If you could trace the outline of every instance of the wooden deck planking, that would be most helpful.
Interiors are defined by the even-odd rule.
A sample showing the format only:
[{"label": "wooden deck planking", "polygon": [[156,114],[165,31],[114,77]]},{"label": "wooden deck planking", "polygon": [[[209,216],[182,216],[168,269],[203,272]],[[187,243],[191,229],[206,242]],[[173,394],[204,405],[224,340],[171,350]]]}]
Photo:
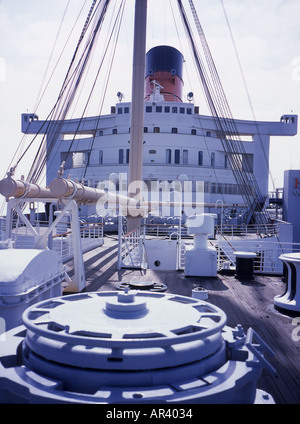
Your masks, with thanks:
[{"label": "wooden deck planking", "polygon": [[[278,373],[274,377],[264,370],[257,386],[267,391],[274,397],[276,403],[287,404],[300,403],[300,342],[292,341],[292,333],[295,328],[292,324],[292,318],[281,314],[273,309],[273,298],[277,295],[283,293],[285,285],[279,277],[256,275],[254,281],[240,281],[232,275],[219,275],[215,278],[186,278],[182,272],[126,269],[117,270],[117,237],[105,237],[104,245],[84,254],[86,281],[85,291],[115,290],[118,283],[122,282],[149,281],[165,284],[168,288],[167,292],[191,297],[193,286],[199,285],[207,289],[208,293],[207,301],[223,309],[227,316],[227,324],[232,327],[241,324],[246,332],[249,327],[252,327],[275,353],[275,357],[267,358]],[[66,265],[68,273],[72,275],[73,262],[69,261]]]}]

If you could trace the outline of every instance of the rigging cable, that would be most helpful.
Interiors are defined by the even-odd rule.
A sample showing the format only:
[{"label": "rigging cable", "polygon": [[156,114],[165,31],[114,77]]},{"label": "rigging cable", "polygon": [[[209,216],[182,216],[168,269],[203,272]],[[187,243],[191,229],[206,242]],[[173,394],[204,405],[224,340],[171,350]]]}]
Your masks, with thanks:
[{"label": "rigging cable", "polygon": [[[175,16],[174,11],[173,9],[171,0],[169,0],[169,3],[173,18],[176,32],[178,41],[178,43],[180,47],[181,52],[183,52],[183,49],[180,36],[179,33],[178,27]],[[187,77],[187,78],[189,82],[190,87],[192,87],[192,86],[189,73],[188,67],[185,60],[184,61],[185,70]]]},{"label": "rigging cable", "polygon": [[230,24],[226,10],[223,0],[220,0],[228,29],[232,42],[236,57],[245,89],[247,97],[252,114],[256,127],[263,153],[264,157],[268,170],[269,175],[272,183],[273,188],[275,191],[275,184],[269,165],[269,163],[265,149],[262,142],[261,136],[258,125],[250,95],[243,70],[239,56],[239,55]]},{"label": "rigging cable", "polygon": [[[52,111],[53,112],[47,128],[47,144],[45,141],[46,133],[41,144],[34,163],[28,176],[29,181],[36,180],[40,177],[41,173],[45,166],[47,158],[50,154],[55,144],[63,126],[63,122],[72,104],[84,72],[85,67],[90,56],[96,39],[99,33],[99,30],[103,22],[110,0],[102,1],[100,0],[91,18],[91,11],[89,12],[88,23],[86,22],[78,43],[70,65],[65,78],[56,103]],[[78,63],[74,63],[77,57],[84,37],[91,22],[94,23],[89,35],[88,40],[84,48]],[[96,5],[94,1],[92,8]],[[92,18],[96,15],[97,19]]]},{"label": "rigging cable", "polygon": [[[52,121],[54,120],[56,111],[64,93],[71,79],[70,78],[68,82],[68,77],[70,73],[78,50],[79,44],[78,43],[70,65],[63,84],[61,89],[57,100],[55,104],[47,118],[48,122],[45,122],[46,128],[45,133],[43,137],[37,152],[34,161],[27,177],[27,181],[37,181],[41,173],[37,171],[38,167],[41,170],[44,166],[45,162],[44,158],[48,149],[51,149],[51,143],[47,148],[46,143],[46,133],[48,138],[51,133],[54,133],[53,137],[55,137],[55,125],[52,125]],[[86,30],[86,25],[84,30]],[[94,5],[93,3],[92,9]]]},{"label": "rigging cable", "polygon": [[[45,88],[42,94],[41,93],[42,89],[46,76],[47,71],[53,55],[58,38],[61,31],[62,26],[70,3],[70,0],[68,0],[68,2],[65,8],[59,27],[50,56],[48,60],[48,64],[47,64],[39,91],[37,97],[35,105],[33,109],[34,110],[33,114],[35,115],[38,107],[43,97],[44,92],[45,94]],[[15,169],[17,165],[20,161],[23,156],[21,152],[21,149],[25,141],[25,140],[27,133],[25,132],[23,136],[22,136],[19,144],[14,154],[8,167],[7,172],[12,166],[17,155],[21,156],[13,168]],[[53,74],[53,71],[46,86],[47,87]]]},{"label": "rigging cable", "polygon": [[35,113],[42,99],[45,92],[45,89],[42,94],[42,90],[46,77],[54,52],[62,27],[67,11],[69,7],[70,3],[71,0],[68,0],[66,7],[63,14],[55,40],[50,54],[46,68],[43,76],[41,85],[38,94],[36,103],[33,108],[34,112]]},{"label": "rigging cable", "polygon": [[[218,75],[217,71],[204,34],[192,0],[189,0],[192,11],[194,18],[205,54],[205,56],[209,65],[211,74],[214,81],[214,86],[218,88],[219,86],[219,93],[223,99],[224,104],[225,108],[225,113],[223,116],[231,122],[233,127],[233,134],[231,134],[231,138],[233,138],[232,135],[237,135],[238,131],[232,116],[229,105]],[[263,199],[258,185],[252,170],[252,165],[249,161],[242,141],[239,136],[235,142],[237,146],[236,154],[241,155],[242,162],[241,167],[241,172],[245,171],[249,174],[246,174],[246,184],[245,188],[248,188],[249,186],[247,179],[251,180],[250,181],[251,187],[254,186],[254,191],[253,196],[256,196],[256,200],[254,197],[254,203],[258,199]],[[258,201],[256,208],[262,210],[260,206],[261,200]],[[258,131],[257,122],[255,120]],[[251,196],[251,189],[250,194]]]},{"label": "rigging cable", "polygon": [[[174,11],[172,5],[171,0],[169,0],[169,2],[174,22],[178,40],[178,42],[181,48],[181,52],[183,49],[180,36],[179,37],[179,32],[177,23],[175,17]],[[202,121],[199,115],[199,123],[203,134],[203,138],[205,143],[205,146],[210,158],[211,158],[211,155],[209,146],[207,142],[206,136],[204,134],[204,129],[202,125]],[[189,83],[189,84],[192,89],[192,85],[191,80],[189,74],[189,68],[187,65],[186,61],[184,61],[185,68]],[[218,174],[217,176],[216,168],[213,166],[212,168],[217,185],[216,192],[218,191],[218,187],[220,186],[218,179]],[[221,189],[219,195],[220,193],[221,200],[225,203],[224,195],[222,190]],[[209,184],[212,182],[208,181],[207,183]]]},{"label": "rigging cable", "polygon": [[[116,23],[117,23],[117,19],[119,19],[119,25],[116,31],[116,36],[112,53],[112,56],[110,60],[110,63],[108,71],[108,77],[106,78],[106,82],[104,90],[104,94],[102,98],[100,109],[98,113],[98,117],[96,121],[95,130],[98,128],[102,109],[104,102],[105,96],[107,91],[109,78],[111,71],[115,55],[117,42],[118,41],[121,25],[122,20],[124,12],[125,4],[125,0],[122,0],[116,20],[115,24],[112,30],[113,31],[114,31]],[[96,131],[95,131],[92,139],[90,148],[88,154],[88,159],[86,163],[82,177],[85,178],[89,162],[90,155],[93,148],[96,136]],[[99,75],[100,69],[99,67],[96,78],[97,79]],[[93,91],[95,87],[96,80],[95,81],[93,85]],[[120,11],[121,12],[120,19],[119,17]],[[90,95],[89,98],[90,100]]]},{"label": "rigging cable", "polygon": [[[117,32],[116,38],[114,42],[113,52],[108,72],[110,74],[111,69],[114,56],[115,55],[116,45],[118,38],[123,14],[125,5],[125,0],[122,0],[116,17],[109,35],[107,40],[105,44],[106,46],[102,57],[95,77],[87,100],[81,116],[78,121],[77,125],[72,141],[69,146],[68,150],[65,154],[65,161],[66,163],[64,168],[66,172],[71,166],[69,158],[71,158],[71,151],[73,148],[74,142],[79,140],[76,137],[80,129],[86,111],[91,99],[94,90],[107,53],[110,44],[114,33]],[[85,153],[86,155],[85,167],[82,172],[81,178],[85,178],[87,168],[89,164],[89,160],[94,143],[96,135],[96,131],[99,126],[100,117],[108,84],[108,78],[106,78],[105,90],[101,102],[100,110],[95,121],[95,124],[92,138],[90,144],[90,146]],[[55,153],[52,157],[52,161],[55,159]],[[119,27],[117,25],[119,19]],[[59,149],[59,146],[56,147]],[[75,147],[75,151],[77,150]]]},{"label": "rigging cable", "polygon": [[[211,54],[202,28],[199,21],[194,5],[192,0],[189,1],[194,19],[208,66],[211,79],[209,78],[196,46],[190,26],[181,0],[178,0],[178,5],[188,37],[205,94],[208,103],[221,141],[224,149],[227,153],[233,174],[240,188],[241,194],[249,208],[248,223],[256,213],[262,211],[263,199],[253,173],[252,167],[250,161],[245,153],[243,144],[240,139],[236,124],[233,118]],[[264,224],[268,221],[268,217],[263,214],[261,218]]]},{"label": "rigging cable", "polygon": [[[18,167],[17,166],[22,160],[32,146],[37,137],[37,136],[41,134],[43,129],[46,133],[45,126],[49,125],[49,121],[54,112],[55,109],[60,98],[60,96],[59,95],[58,99],[46,118],[46,119],[43,124],[39,130],[35,135],[21,156],[20,156],[15,165],[14,168]],[[79,12],[75,22],[73,26],[66,42],[59,57],[51,74],[48,82],[45,88],[42,96],[43,96],[48,86],[56,68],[58,64],[61,59],[62,55],[73,32],[76,24],[81,14],[87,0],[86,0],[84,4],[81,8]],[[25,137],[27,133],[25,131]],[[42,142],[43,144],[43,139]]]}]

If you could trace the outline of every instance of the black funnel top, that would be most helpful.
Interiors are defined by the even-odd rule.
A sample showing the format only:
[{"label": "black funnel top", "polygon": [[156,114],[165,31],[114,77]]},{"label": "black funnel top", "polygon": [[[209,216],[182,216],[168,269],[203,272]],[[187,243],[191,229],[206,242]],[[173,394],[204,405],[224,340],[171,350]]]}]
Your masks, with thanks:
[{"label": "black funnel top", "polygon": [[146,77],[152,75],[156,72],[165,71],[169,72],[173,75],[176,75],[182,79],[183,57],[181,53],[176,49],[172,47],[168,46],[157,46],[148,51],[146,55]]}]

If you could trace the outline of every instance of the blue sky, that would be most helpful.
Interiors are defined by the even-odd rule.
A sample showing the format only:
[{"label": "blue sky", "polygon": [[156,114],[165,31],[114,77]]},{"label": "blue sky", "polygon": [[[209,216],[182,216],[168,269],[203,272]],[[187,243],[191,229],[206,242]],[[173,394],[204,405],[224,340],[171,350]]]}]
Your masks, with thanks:
[{"label": "blue sky", "polygon": [[[34,110],[43,82],[47,80],[84,1],[80,0],[30,0],[0,0],[0,134],[1,138],[0,177],[4,175],[8,165],[22,137],[20,129],[21,113]],[[223,0],[227,13],[257,120],[279,121],[281,115],[292,112],[299,114],[300,66],[300,4],[299,0]],[[215,60],[234,117],[244,119],[254,119],[249,104],[220,0],[194,0],[196,7]],[[176,0],[148,0],[147,49],[159,44],[169,44],[184,50],[185,62],[184,72],[185,77],[184,94],[193,91],[195,95],[195,103],[200,105],[200,113],[207,113],[206,106],[193,69],[192,57],[185,50],[184,32],[177,14]],[[126,9],[114,66],[102,113],[109,112],[109,107],[117,102],[116,92],[124,92],[124,101],[130,101],[131,94],[132,36],[134,0],[126,0]],[[271,141],[270,164],[272,178],[276,186],[282,186],[283,170],[291,168],[300,169],[300,135],[292,138],[273,137]],[[65,52],[67,56],[61,63],[37,111],[40,118],[45,118],[53,105],[89,7],[91,0],[86,3],[78,25]],[[67,5],[68,9],[48,68],[50,55]],[[174,11],[182,44],[179,43],[170,5]],[[26,171],[27,162],[20,167],[17,176]]]}]

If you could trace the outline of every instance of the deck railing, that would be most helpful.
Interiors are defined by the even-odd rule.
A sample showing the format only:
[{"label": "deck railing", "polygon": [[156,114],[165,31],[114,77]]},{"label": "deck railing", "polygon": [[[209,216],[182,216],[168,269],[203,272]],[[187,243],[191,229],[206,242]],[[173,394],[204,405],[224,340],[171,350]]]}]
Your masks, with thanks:
[{"label": "deck railing", "polygon": [[[227,226],[222,228],[222,233],[220,226],[215,226],[215,230],[214,234],[209,236],[208,242],[216,248],[218,257],[217,264],[218,270],[227,269],[235,269],[235,263],[236,259],[234,252],[238,250],[244,250],[256,252],[257,256],[254,262],[254,269],[255,273],[268,274],[282,274],[283,270],[283,265],[279,257],[282,253],[286,253],[292,251],[300,251],[300,244],[278,242],[279,232],[279,223],[267,225]],[[193,236],[187,234],[187,226],[176,220],[172,223],[163,222],[165,223],[145,224],[144,229],[143,237],[159,238],[176,237],[178,241],[177,263],[180,270],[184,270],[185,266],[185,251],[187,245],[192,243]],[[142,237],[136,233],[131,240],[129,237],[128,244],[135,246],[137,242],[136,238]]]},{"label": "deck railing", "polygon": [[250,239],[256,237],[273,237],[279,235],[279,223],[277,222],[273,224],[260,224],[238,225],[226,225],[222,226],[218,225],[215,228],[215,234],[224,237],[228,240],[233,239],[237,237],[241,239]]},{"label": "deck railing", "polygon": [[[103,224],[82,224],[80,227],[81,240],[82,252],[84,253],[102,245],[104,243],[103,236]],[[54,235],[52,243],[53,249],[59,253],[64,261],[66,261],[73,257],[74,252],[73,249],[72,232],[71,230],[64,233]]]},{"label": "deck railing", "polygon": [[[58,252],[62,258],[63,261],[66,261],[73,257],[73,246],[72,233],[69,222],[62,222],[57,227],[48,241],[48,247],[53,250]],[[80,226],[82,252],[86,252],[103,244],[103,223],[91,224],[81,223]],[[13,220],[12,241],[14,248],[19,249],[30,249],[34,248],[35,242],[33,235],[25,225],[18,218]],[[43,234],[46,230],[49,224],[48,221],[30,221],[38,234]],[[0,221],[0,240],[5,240],[6,220],[3,216]]]},{"label": "deck railing", "polygon": [[143,226],[144,227],[145,235],[158,238],[163,237],[168,237],[173,233],[177,233],[181,232],[182,227],[180,223],[176,223],[170,224],[166,223],[148,224],[148,223]]},{"label": "deck railing", "polygon": [[285,253],[300,252],[300,243],[284,242],[280,241],[277,235],[271,236],[272,232],[268,237],[266,234],[253,237],[249,232],[247,237],[236,235],[228,238],[222,233],[218,233],[216,238],[210,241],[216,248],[218,256],[218,270],[227,269],[235,269],[236,263],[236,257],[234,253],[237,251],[244,251],[256,253],[256,257],[254,260],[254,273],[261,274],[283,274],[283,264],[279,257]]},{"label": "deck railing", "polygon": [[118,269],[125,268],[136,268],[140,269],[145,267],[144,250],[143,240],[145,235],[143,227],[132,231],[127,233],[123,231],[122,217],[120,215],[118,225],[119,229],[118,234]]}]

